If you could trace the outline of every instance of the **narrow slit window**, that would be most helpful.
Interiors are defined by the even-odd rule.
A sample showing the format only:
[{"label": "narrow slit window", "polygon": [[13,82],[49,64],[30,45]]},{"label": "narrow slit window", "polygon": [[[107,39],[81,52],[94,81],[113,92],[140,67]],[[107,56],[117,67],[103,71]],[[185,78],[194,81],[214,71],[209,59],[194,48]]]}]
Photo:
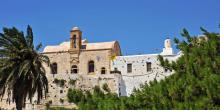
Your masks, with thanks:
[{"label": "narrow slit window", "polygon": [[74,46],[72,47],[76,48],[76,35],[73,35],[73,44]]},{"label": "narrow slit window", "polygon": [[90,73],[94,72],[94,61],[89,61],[88,66],[88,73]]},{"label": "narrow slit window", "polygon": [[130,63],[131,64],[127,64],[127,73],[131,73],[132,71],[132,64]]},{"label": "narrow slit window", "polygon": [[146,64],[147,68],[147,72],[151,71],[152,70],[152,66],[151,68],[152,65],[151,62],[147,62]]},{"label": "narrow slit window", "polygon": [[56,63],[52,63],[52,74],[57,74],[57,63],[55,62]]}]

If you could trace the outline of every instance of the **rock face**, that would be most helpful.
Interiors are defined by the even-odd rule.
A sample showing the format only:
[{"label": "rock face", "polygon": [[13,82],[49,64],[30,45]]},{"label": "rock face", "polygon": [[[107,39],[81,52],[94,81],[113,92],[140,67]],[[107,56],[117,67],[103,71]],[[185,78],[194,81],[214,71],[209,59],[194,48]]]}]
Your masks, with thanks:
[{"label": "rock face", "polygon": [[[134,88],[139,88],[141,84],[148,83],[154,79],[159,80],[169,76],[173,72],[162,69],[159,64],[157,57],[160,54],[133,55],[131,56],[121,56],[120,44],[116,41],[94,43],[90,43],[86,40],[82,40],[82,32],[78,27],[74,27],[70,32],[70,41],[61,43],[61,44],[53,46],[46,46],[41,54],[48,56],[51,62],[52,66],[52,71],[47,65],[43,64],[46,70],[46,75],[48,79],[49,83],[49,92],[46,97],[48,98],[42,100],[41,104],[36,105],[35,101],[26,104],[26,110],[34,109],[41,110],[45,109],[46,105],[49,105],[53,107],[58,107],[73,108],[77,106],[72,103],[68,103],[67,95],[68,89],[73,88],[85,90],[90,90],[99,85],[101,89],[104,84],[107,84],[111,91],[118,94],[118,95],[129,96],[132,92]],[[161,55],[170,60],[175,60],[181,55],[175,55],[173,54],[170,40],[165,40],[165,47]],[[8,105],[6,102],[6,97],[1,103],[1,108],[7,109],[11,109],[15,108],[15,104]]]}]

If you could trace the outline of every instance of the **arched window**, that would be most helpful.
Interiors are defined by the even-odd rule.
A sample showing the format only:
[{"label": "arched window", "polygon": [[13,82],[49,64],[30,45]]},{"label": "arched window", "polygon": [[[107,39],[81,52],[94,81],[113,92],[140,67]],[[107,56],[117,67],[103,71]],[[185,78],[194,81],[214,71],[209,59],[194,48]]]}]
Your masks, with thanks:
[{"label": "arched window", "polygon": [[77,74],[78,73],[78,69],[76,65],[72,65],[71,70],[71,74]]},{"label": "arched window", "polygon": [[76,35],[73,35],[73,47],[76,48]]},{"label": "arched window", "polygon": [[94,61],[89,61],[88,66],[88,73],[94,72]]},{"label": "arched window", "polygon": [[53,63],[52,64],[52,74],[57,74],[57,63],[55,62]]},{"label": "arched window", "polygon": [[106,74],[106,70],[105,67],[102,67],[101,70],[101,74]]}]

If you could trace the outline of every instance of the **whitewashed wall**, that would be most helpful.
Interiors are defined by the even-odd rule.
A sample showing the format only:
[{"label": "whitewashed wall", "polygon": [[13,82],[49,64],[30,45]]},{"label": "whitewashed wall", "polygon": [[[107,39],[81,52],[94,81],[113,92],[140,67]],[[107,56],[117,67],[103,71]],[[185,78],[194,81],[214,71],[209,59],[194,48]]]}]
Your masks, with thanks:
[{"label": "whitewashed wall", "polygon": [[[147,54],[145,55],[139,55],[121,56],[117,56],[116,59],[111,62],[111,68],[113,71],[116,67],[119,71],[121,71],[122,76],[121,87],[120,91],[122,96],[128,96],[133,92],[134,88],[138,89],[139,88],[141,84],[148,83],[156,78],[158,80],[164,79],[167,76],[171,75],[173,73],[170,71],[166,71],[165,73],[165,69],[160,66],[160,63],[157,57],[158,57],[158,54]],[[177,59],[179,55],[164,55],[163,57],[168,59],[169,61]],[[127,64],[130,63],[132,64],[132,71],[131,73],[127,73]],[[151,65],[152,71],[147,71],[147,67],[146,64],[147,62],[151,62]]]}]

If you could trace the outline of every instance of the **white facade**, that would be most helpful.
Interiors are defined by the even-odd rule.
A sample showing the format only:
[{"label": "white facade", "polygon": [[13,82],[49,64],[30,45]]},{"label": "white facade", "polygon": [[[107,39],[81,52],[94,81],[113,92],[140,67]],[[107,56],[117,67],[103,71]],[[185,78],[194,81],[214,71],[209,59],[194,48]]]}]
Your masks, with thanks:
[{"label": "white facade", "polygon": [[171,46],[171,42],[170,39],[166,39],[164,43],[164,47],[165,47],[161,53],[159,54],[152,54],[138,55],[122,56],[118,56],[112,61],[111,65],[111,69],[120,71],[122,76],[120,87],[120,92],[119,90],[120,95],[124,96],[128,96],[132,93],[135,88],[137,89],[139,88],[141,84],[149,83],[149,82],[155,80],[153,79],[159,80],[163,79],[173,73],[172,71],[167,70],[160,66],[160,62],[158,59],[158,55],[162,55],[164,59],[168,59],[170,61],[174,61],[181,55],[179,54],[173,54],[173,50]]},{"label": "white facade", "polygon": [[[153,79],[159,80],[163,79],[168,76],[172,74],[172,72],[168,70],[165,70],[162,66],[161,68],[160,63],[158,59],[157,58],[159,54],[147,54],[145,55],[138,55],[124,56],[120,56],[116,57],[116,59],[112,61],[112,70],[116,69],[121,72],[122,78],[120,86],[120,95],[124,96],[128,96],[133,92],[134,88],[138,89],[139,88],[141,84],[148,83],[151,81],[155,80]],[[176,60],[178,57],[178,55],[170,55],[166,56],[162,56],[165,58],[169,60],[169,61]],[[132,67],[132,71],[130,72],[128,72],[128,67],[129,63]],[[147,68],[147,62],[149,66],[150,65],[151,65],[150,68],[152,69]]]}]

